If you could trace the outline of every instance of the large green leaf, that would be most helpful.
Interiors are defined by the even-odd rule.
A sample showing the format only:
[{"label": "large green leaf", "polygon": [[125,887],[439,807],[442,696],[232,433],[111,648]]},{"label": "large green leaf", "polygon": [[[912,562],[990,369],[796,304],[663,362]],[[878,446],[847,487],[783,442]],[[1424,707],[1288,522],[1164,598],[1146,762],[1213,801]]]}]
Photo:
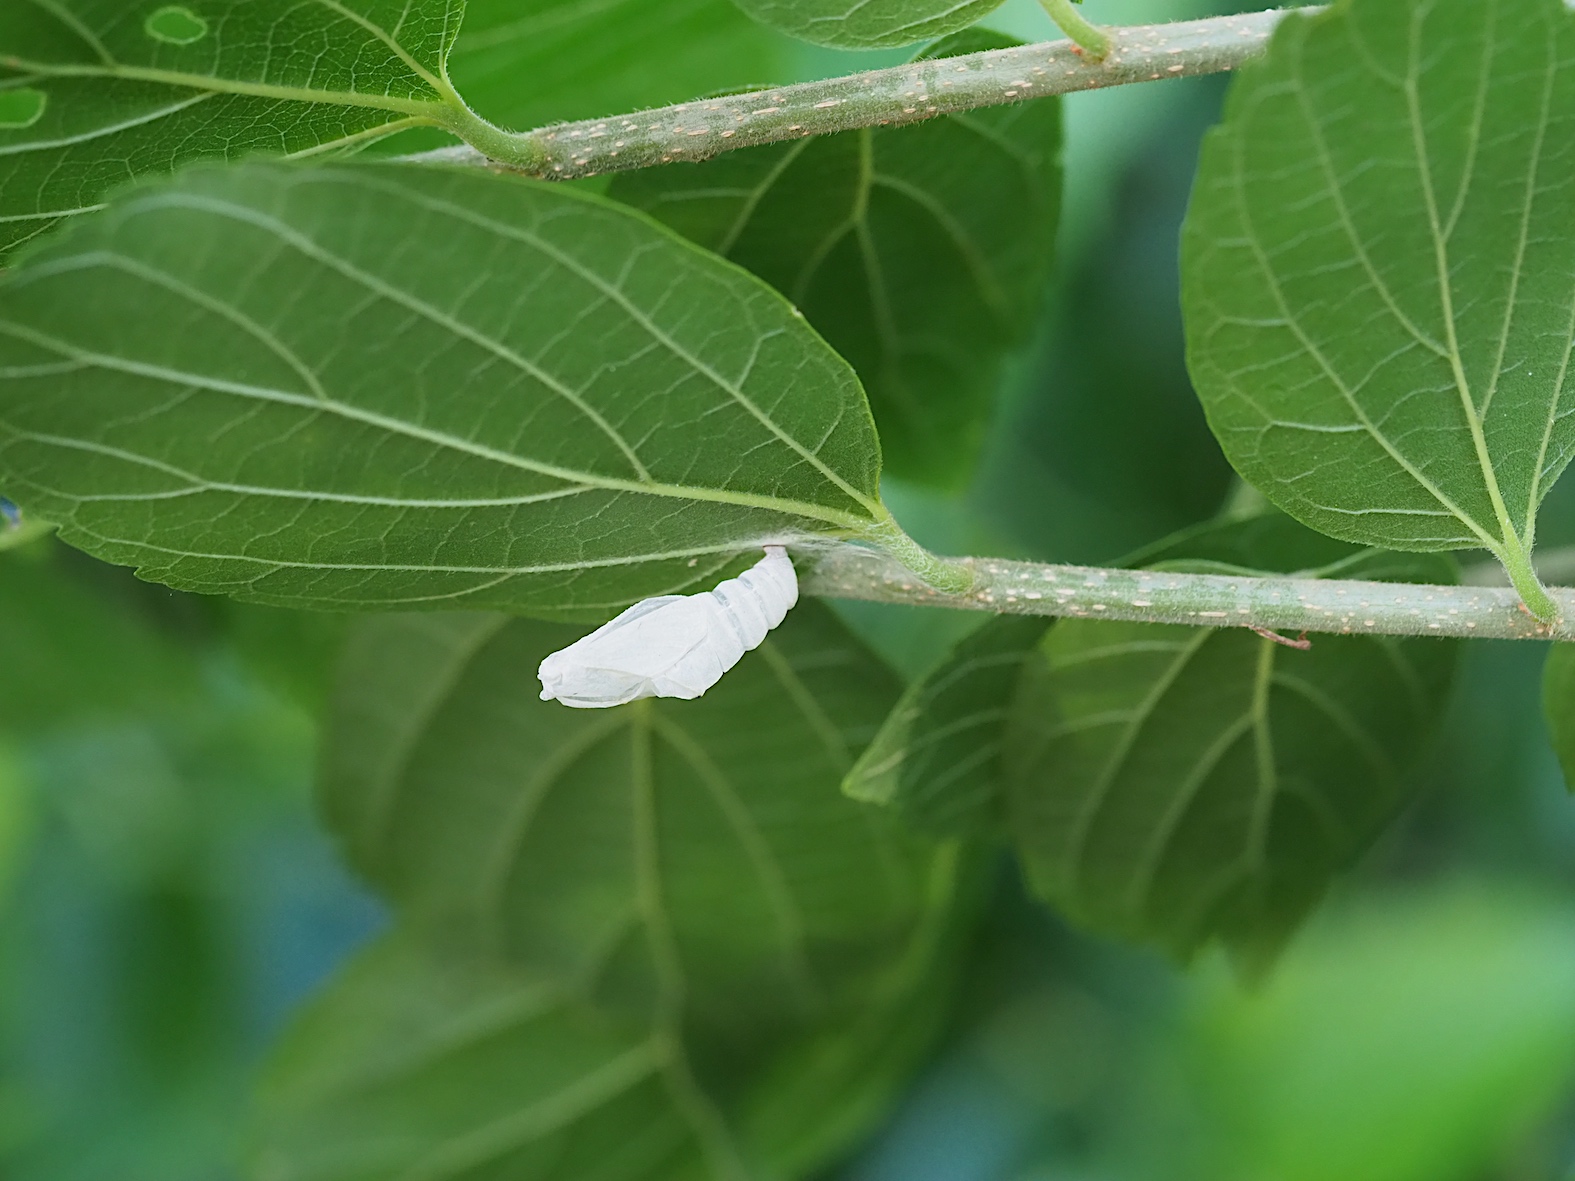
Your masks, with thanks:
[{"label": "large green leaf", "polygon": [[445,80],[445,60],[464,14],[464,0],[190,0],[178,5],[148,0],[7,0],[0,13],[0,253],[43,232],[65,217],[99,208],[109,189],[139,175],[167,173],[184,161],[205,158],[232,159],[254,153],[310,154],[425,124],[457,125],[467,113]]},{"label": "large green leaf", "polygon": [[851,49],[899,46],[946,35],[967,27],[999,7],[1003,0],[735,0],[739,7],[758,20],[792,36],[823,45]]},{"label": "large green leaf", "polygon": [[795,43],[750,20],[728,0],[467,0],[464,24],[449,61],[449,76],[468,104],[496,123],[521,130],[561,121],[624,113],[747,86],[784,81]]},{"label": "large green leaf", "polygon": [[1045,618],[1000,616],[962,639],[936,667],[910,686],[845,780],[843,789],[854,798],[895,808],[908,824],[935,832],[974,831],[994,822],[1001,783],[1003,741],[1022,671],[1051,622]]},{"label": "large green leaf", "polygon": [[[1010,829],[1035,891],[1077,921],[1102,931],[1158,944],[1182,955],[1217,936],[1250,961],[1270,957],[1318,899],[1332,875],[1365,849],[1409,795],[1408,769],[1447,697],[1456,650],[1453,640],[1318,635],[1304,652],[1246,630],[1062,620],[1044,637],[1040,659],[1026,668],[1008,741]],[[1197,530],[1162,553],[1171,568],[1241,569],[1243,564],[1283,572],[1440,583],[1455,577],[1448,559],[1364,551],[1309,534],[1280,517]],[[1329,563],[1331,546],[1344,557]]]},{"label": "large green leaf", "polygon": [[472,926],[488,947],[641,1013],[670,1004],[736,1048],[883,989],[926,920],[950,855],[839,793],[839,782],[897,697],[897,682],[822,605],[810,600],[701,700],[653,700],[605,711],[575,711],[540,699],[535,672],[542,658],[579,634],[570,626],[486,615],[400,616],[366,622],[351,641],[337,697],[324,776],[325,809],[352,862],[420,925],[443,931]]},{"label": "large green leaf", "polygon": [[[1061,186],[1059,101],[1054,98],[944,117],[904,128],[872,128],[724,154],[710,161],[629,172],[615,177],[611,195],[654,215],[694,241],[733,259],[786,294],[859,373],[870,396],[890,471],[906,478],[947,487],[967,481],[991,417],[1004,356],[1030,332],[1053,257]],[[1018,44],[1002,35],[969,31],[926,53],[936,57]]]},{"label": "large green leaf", "polygon": [[27,510],[59,523],[64,539],[170,586],[280,604],[341,609],[469,604],[594,617],[642,597],[704,585],[756,558],[762,539],[849,534],[905,541],[878,500],[879,444],[855,374],[768,286],[615,204],[549,185],[461,170],[371,164],[318,168],[256,163],[186,171],[175,183],[138,190],[41,252],[0,287],[0,485]]},{"label": "large green leaf", "polygon": [[787,1054],[737,1063],[726,1085],[708,1084],[692,1075],[681,1043],[647,1027],[597,1011],[537,975],[397,935],[364,952],[301,1016],[274,1056],[263,1090],[254,1172],[261,1181],[499,1181],[549,1177],[559,1181],[744,1181],[805,1176],[836,1152],[885,1108],[932,1029],[945,988],[917,973],[907,996],[816,1032]]},{"label": "large green leaf", "polygon": [[1286,19],[1265,60],[1240,72],[1224,120],[1206,146],[1183,242],[1190,367],[1212,425],[1236,469],[1293,516],[1335,537],[1407,550],[1485,547],[1507,564],[1529,602],[1537,597],[1528,562],[1539,503],[1575,449],[1568,362],[1575,334],[1575,86],[1575,18],[1559,0],[1343,0],[1326,13]]}]

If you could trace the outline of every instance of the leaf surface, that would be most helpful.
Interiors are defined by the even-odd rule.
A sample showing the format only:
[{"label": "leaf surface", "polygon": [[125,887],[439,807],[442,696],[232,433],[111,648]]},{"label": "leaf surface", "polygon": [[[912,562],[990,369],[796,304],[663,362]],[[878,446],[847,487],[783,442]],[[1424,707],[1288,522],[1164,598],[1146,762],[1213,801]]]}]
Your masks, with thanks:
[{"label": "leaf surface", "polygon": [[617,205],[556,187],[467,171],[378,164],[317,168],[255,163],[189,171],[172,184],[139,190],[35,257],[0,288],[0,483],[25,510],[59,523],[64,540],[172,586],[289,606],[340,609],[481,605],[594,619],[648,595],[694,589],[757,559],[762,539],[896,532],[878,498],[879,444],[854,372],[769,287]]},{"label": "leaf surface", "polygon": [[997,817],[1003,767],[1003,743],[1022,672],[1051,622],[1043,618],[1000,616],[963,638],[936,667],[910,686],[844,781],[844,792],[856,799],[890,806],[908,823],[929,832],[972,832],[989,826]]},{"label": "leaf surface", "polygon": [[[912,1066],[914,1033],[922,1042],[934,1024],[942,990],[919,978],[903,1001],[815,1033],[793,1053],[743,1066],[724,1090],[700,1089],[671,1039],[595,1009],[527,971],[428,944],[399,934],[365,951],[303,1012],[275,1053],[263,1086],[254,1170],[271,1181],[439,1181],[552,1177],[558,1181],[726,1181],[807,1175],[882,1109]],[[800,1103],[804,1090],[813,1088],[815,1103]]]},{"label": "leaf surface", "polygon": [[464,23],[449,60],[449,75],[468,104],[495,123],[521,131],[555,122],[625,113],[763,83],[786,81],[795,43],[751,20],[727,0],[467,0]]},{"label": "leaf surface", "polygon": [[[890,472],[911,480],[948,487],[967,482],[991,418],[1005,355],[1029,334],[1053,260],[1061,188],[1059,100],[1050,99],[947,116],[902,128],[872,128],[721,154],[714,159],[618,174],[610,193],[761,276],[789,298],[859,373],[871,400]],[[927,51],[924,57],[940,57],[1019,44],[1002,35],[970,30]]]},{"label": "leaf surface", "polygon": [[338,691],[324,778],[325,808],[352,862],[416,921],[441,931],[471,925],[485,944],[617,1006],[645,1013],[671,1002],[695,1022],[739,1047],[877,991],[927,919],[932,878],[944,870],[934,843],[909,837],[893,819],[845,799],[837,785],[897,697],[896,679],[821,604],[809,600],[711,691],[696,701],[649,700],[609,710],[579,711],[541,700],[535,672],[542,658],[578,636],[577,627],[486,615],[403,616],[369,621],[352,638]]},{"label": "leaf surface", "polygon": [[[1078,922],[1107,933],[1156,944],[1183,956],[1217,936],[1250,963],[1267,962],[1320,897],[1332,875],[1361,853],[1411,794],[1406,773],[1445,703],[1457,648],[1452,640],[1320,635],[1302,652],[1242,629],[1209,629],[1068,619],[1054,625],[1025,673],[1008,742],[1010,829],[1035,891]],[[1173,568],[1269,570],[1445,584],[1456,577],[1448,559],[1365,551],[1310,535],[1282,517],[1195,530],[1157,556]],[[1331,545],[1344,549],[1343,560],[1327,564]]]},{"label": "leaf surface", "polygon": [[306,155],[379,137],[411,126],[448,122],[462,109],[444,80],[445,61],[464,14],[464,0],[194,0],[176,6],[105,0],[11,0],[0,8],[0,96],[26,91],[44,96],[34,118],[0,120],[0,255],[72,215],[100,208],[108,190],[138,176],[168,173],[182,163],[199,159],[233,159],[256,153]]},{"label": "leaf surface", "polygon": [[1322,15],[1290,17],[1279,27],[1267,59],[1240,72],[1223,123],[1207,142],[1183,239],[1184,290],[1190,368],[1214,430],[1237,469],[1286,512],[1335,537],[1410,551],[1484,547],[1527,577],[1538,506],[1575,449],[1569,361],[1575,334],[1575,171],[1575,18],[1559,0],[1344,0]]},{"label": "leaf surface", "polygon": [[826,46],[853,49],[900,46],[956,32],[983,18],[1000,6],[1002,0],[735,0],[739,7],[758,20],[791,36]]}]

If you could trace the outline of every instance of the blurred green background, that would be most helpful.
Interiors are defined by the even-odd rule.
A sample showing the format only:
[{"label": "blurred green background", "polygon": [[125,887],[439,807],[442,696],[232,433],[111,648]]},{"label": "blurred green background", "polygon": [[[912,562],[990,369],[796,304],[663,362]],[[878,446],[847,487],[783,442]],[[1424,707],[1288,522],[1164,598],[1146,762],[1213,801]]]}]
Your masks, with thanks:
[{"label": "blurred green background", "polygon": [[[1452,710],[1426,767],[1423,798],[1335,892],[1269,979],[1245,988],[1222,960],[1207,957],[1183,972],[1150,955],[1079,935],[1024,898],[1004,861],[950,1034],[887,1127],[835,1176],[841,1181],[1554,1181],[1575,1177],[1575,811],[1548,746],[1538,700],[1540,645],[1477,643],[1469,648]],[[315,725],[340,622],[177,596],[42,539],[0,550],[0,1175],[11,1181],[216,1181],[234,1177],[253,1069],[292,1008],[385,921],[378,903],[343,871],[311,812]],[[1059,271],[1036,342],[1010,374],[988,459],[973,489],[952,499],[892,486],[889,499],[907,528],[936,549],[1103,562],[1215,512],[1233,488],[1185,378],[1177,301],[1176,240],[1200,137],[1216,116],[1225,81],[1206,79],[1077,95],[1067,101],[1069,187]],[[844,612],[899,669],[911,675],[978,619],[850,604]],[[1189,0],[1088,0],[1092,19],[1136,23],[1204,11]],[[1015,0],[990,23],[1036,40],[1050,34],[1034,0]],[[1561,490],[1544,513],[1547,543],[1575,543],[1575,490]],[[846,57],[807,51],[793,73],[840,73]]]}]

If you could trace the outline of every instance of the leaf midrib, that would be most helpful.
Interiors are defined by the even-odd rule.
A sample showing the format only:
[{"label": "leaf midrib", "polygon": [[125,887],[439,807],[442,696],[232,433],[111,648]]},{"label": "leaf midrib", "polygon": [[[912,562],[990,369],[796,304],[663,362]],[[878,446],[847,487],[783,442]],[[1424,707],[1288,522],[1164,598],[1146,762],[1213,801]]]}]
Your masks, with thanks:
[{"label": "leaf midrib", "polygon": [[31,72],[40,77],[84,77],[139,81],[213,93],[317,104],[381,109],[405,115],[429,116],[436,124],[446,124],[452,117],[453,105],[440,96],[431,100],[408,99],[355,92],[322,90],[251,82],[149,67],[72,65],[38,62],[12,55],[0,55],[0,67]]}]

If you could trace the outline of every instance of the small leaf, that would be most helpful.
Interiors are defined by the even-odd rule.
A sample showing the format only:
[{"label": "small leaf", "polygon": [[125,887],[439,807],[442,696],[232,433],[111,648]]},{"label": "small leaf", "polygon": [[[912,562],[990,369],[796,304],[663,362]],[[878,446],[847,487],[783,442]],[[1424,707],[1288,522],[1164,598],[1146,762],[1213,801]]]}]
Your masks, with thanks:
[{"label": "small leaf", "polygon": [[576,711],[539,699],[535,671],[542,658],[579,633],[573,627],[487,615],[406,616],[367,621],[350,642],[337,696],[324,775],[325,809],[352,862],[419,924],[445,932],[467,925],[507,956],[639,1013],[679,1003],[687,1021],[741,1047],[878,992],[928,920],[932,880],[943,881],[949,855],[839,794],[839,782],[897,697],[895,679],[818,603],[809,600],[702,700],[647,700],[604,711]]},{"label": "small leaf", "polygon": [[856,49],[899,46],[939,37],[962,30],[997,9],[1003,0],[800,0],[735,0],[739,7],[759,21],[802,40],[837,48]]},{"label": "small leaf", "polygon": [[[1455,656],[1454,641],[1366,636],[1319,636],[1302,652],[1244,629],[1209,629],[1071,619],[1055,624],[1025,674],[1008,743],[1010,826],[1035,891],[1081,924],[1186,954],[1217,936],[1251,964],[1267,962],[1322,894],[1332,875],[1362,853],[1411,793],[1406,774],[1447,697]],[[1224,525],[1186,536],[1161,556],[1173,567],[1217,569],[1257,537],[1258,569],[1436,583],[1455,580],[1448,559],[1377,553],[1346,546],[1343,562],[1326,564],[1331,541],[1311,535],[1298,563],[1292,535],[1304,532],[1284,518]],[[1205,561],[1178,562],[1180,553],[1200,555]]]},{"label": "small leaf", "polygon": [[1212,425],[1235,468],[1279,506],[1304,522],[1341,539],[1407,550],[1488,549],[1505,563],[1534,609],[1544,612],[1529,564],[1539,503],[1575,451],[1575,420],[1566,370],[1575,336],[1575,152],[1575,18],[1559,0],[1344,0],[1322,14],[1291,16],[1279,27],[1267,59],[1240,72],[1223,124],[1207,141],[1182,245],[1190,367]]},{"label": "small leaf", "polygon": [[308,154],[373,139],[416,125],[452,124],[464,111],[444,79],[445,60],[465,10],[463,0],[205,0],[162,6],[80,0],[12,0],[0,7],[0,157],[7,159],[5,183],[0,188],[0,254],[46,231],[63,219],[101,207],[109,189],[137,176],[168,173],[184,161],[235,158],[255,153]]},{"label": "small leaf", "polygon": [[1003,739],[1022,672],[1051,622],[1044,618],[1000,616],[961,640],[946,658],[907,690],[844,782],[844,792],[856,799],[894,807],[907,823],[929,832],[966,832],[980,830],[995,821],[1001,784]]},{"label": "small leaf", "polygon": [[758,559],[761,540],[848,534],[905,541],[878,500],[879,444],[854,372],[767,286],[613,203],[549,185],[467,171],[384,164],[312,169],[256,163],[186,171],[174,184],[140,189],[37,255],[0,288],[0,482],[25,510],[59,523],[63,539],[170,586],[282,605],[342,610],[466,604],[596,619],[645,596],[698,589]]},{"label": "small leaf", "polygon": [[[618,174],[610,193],[761,276],[788,297],[860,374],[873,406],[890,472],[911,480],[948,487],[967,483],[992,414],[1004,359],[1030,332],[1053,259],[1061,186],[1059,101],[1045,100],[954,115],[907,127],[873,128],[722,154],[713,160]],[[925,52],[927,58],[1019,44],[1006,36],[969,31]]]},{"label": "small leaf", "polygon": [[448,63],[449,77],[470,106],[495,123],[522,131],[555,122],[625,113],[786,78],[796,43],[750,20],[729,0],[603,0],[591,5],[572,0],[468,0],[463,26]]},{"label": "small leaf", "polygon": [[[461,1178],[552,1178],[558,1181],[726,1181],[808,1175],[869,1125],[913,1066],[913,1052],[891,1053],[914,1030],[931,1030],[944,990],[917,976],[909,995],[811,1035],[786,1054],[763,1058],[733,1057],[722,1080],[697,1079],[679,1040],[598,1011],[531,973],[396,935],[363,952],[301,1016],[274,1055],[261,1096],[254,1174],[269,1181],[444,1181]],[[799,1093],[812,1080],[816,1102],[802,1106]]]},{"label": "small leaf", "polygon": [[1549,649],[1544,668],[1543,691],[1544,715],[1554,750],[1558,757],[1567,784],[1575,791],[1575,647],[1567,643],[1556,643]]}]

